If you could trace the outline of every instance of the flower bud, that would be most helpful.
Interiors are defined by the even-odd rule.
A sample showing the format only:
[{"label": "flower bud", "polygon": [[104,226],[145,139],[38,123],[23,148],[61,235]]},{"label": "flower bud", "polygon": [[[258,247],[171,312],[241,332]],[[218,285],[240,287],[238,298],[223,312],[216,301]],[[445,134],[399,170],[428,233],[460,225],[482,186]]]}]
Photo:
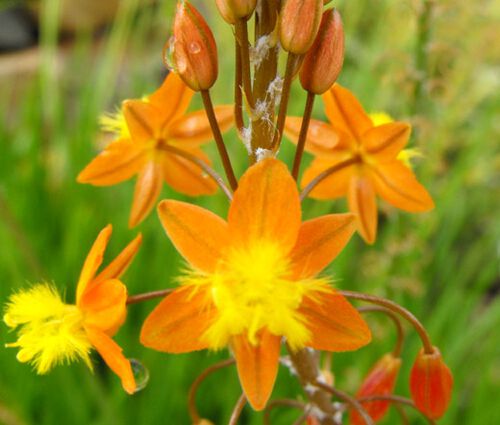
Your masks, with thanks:
[{"label": "flower bud", "polygon": [[219,11],[224,20],[230,24],[235,24],[238,19],[246,18],[250,17],[256,8],[257,0],[216,0],[216,4]]},{"label": "flower bud", "polygon": [[314,416],[310,415],[306,417],[306,425],[319,425],[320,423],[318,419]]},{"label": "flower bud", "polygon": [[296,54],[303,54],[307,52],[313,44],[318,32],[320,24],[323,5],[323,0],[286,0],[280,15],[280,43],[284,50]]},{"label": "flower bud", "polygon": [[[393,356],[392,353],[386,354],[375,364],[366,377],[356,395],[357,399],[373,396],[382,395],[390,395],[393,391],[401,364],[401,359]],[[374,422],[380,421],[386,413],[390,405],[390,401],[378,401],[361,402],[363,406]],[[365,421],[355,410],[351,410],[351,423],[354,425],[364,425]]]},{"label": "flower bud", "polygon": [[413,401],[419,410],[432,419],[439,419],[446,411],[450,401],[453,384],[453,377],[450,370],[444,362],[440,352],[435,346],[432,354],[426,354],[423,349],[419,353],[415,362],[412,368],[410,379],[410,389]]},{"label": "flower bud", "polygon": [[170,62],[174,70],[191,89],[197,91],[210,89],[217,79],[218,71],[217,48],[212,32],[206,22],[199,12],[186,0],[182,0],[178,2],[174,23],[174,34],[167,46],[168,54],[167,62]]},{"label": "flower bud", "polygon": [[319,30],[316,38],[312,46],[307,53],[304,60],[300,74],[300,80],[303,88],[311,93],[317,94],[321,94],[327,91],[333,84],[336,80],[342,68],[344,53],[344,36],[343,27],[340,15],[335,9],[331,9],[324,12]]}]

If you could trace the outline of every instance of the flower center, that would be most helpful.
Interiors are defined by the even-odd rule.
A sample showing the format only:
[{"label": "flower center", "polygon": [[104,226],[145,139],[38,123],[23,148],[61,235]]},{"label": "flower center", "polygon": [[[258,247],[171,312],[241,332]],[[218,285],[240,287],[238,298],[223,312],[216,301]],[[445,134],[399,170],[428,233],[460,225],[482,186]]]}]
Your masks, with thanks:
[{"label": "flower center", "polygon": [[20,348],[17,357],[19,361],[32,363],[40,375],[47,372],[56,364],[71,361],[80,356],[90,365],[88,354],[91,347],[82,324],[83,320],[82,314],[76,306],[65,304],[55,290],[47,285],[41,284],[33,287],[28,291],[17,294],[12,298],[4,317],[5,323],[11,328],[19,327],[18,333],[19,337],[15,343],[8,344],[7,346]]},{"label": "flower center", "polygon": [[[290,345],[295,348],[303,347],[311,337],[306,324],[299,311],[302,299],[306,292],[324,290],[326,282],[320,279],[300,280],[293,280],[290,264],[278,245],[270,242],[259,241],[244,249],[231,249],[219,263],[215,273],[201,278],[198,283],[209,285],[210,294],[217,309],[217,317],[205,336],[208,340],[211,348],[216,349],[224,347],[232,336],[246,334],[251,344],[258,345],[258,332],[265,328],[274,335],[286,337]],[[187,283],[194,283],[190,278]]]}]

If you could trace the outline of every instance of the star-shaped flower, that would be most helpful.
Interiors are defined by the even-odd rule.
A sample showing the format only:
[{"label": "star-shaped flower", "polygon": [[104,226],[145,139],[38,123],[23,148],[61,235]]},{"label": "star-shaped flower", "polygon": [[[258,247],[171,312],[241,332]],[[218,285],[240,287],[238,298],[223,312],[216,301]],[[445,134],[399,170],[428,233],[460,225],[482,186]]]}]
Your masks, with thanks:
[{"label": "star-shaped flower", "polygon": [[327,215],[302,223],[299,195],[294,181],[284,164],[270,157],[254,165],[242,177],[230,207],[227,221],[200,207],[172,200],[162,201],[158,207],[160,218],[168,236],[189,264],[191,270],[181,278],[181,286],[163,300],[145,321],[141,334],[141,342],[146,346],[163,352],[178,353],[204,349],[216,350],[229,345],[235,356],[241,384],[251,405],[258,410],[264,408],[271,393],[277,374],[281,343],[284,337],[292,350],[310,347],[320,350],[337,351],[354,350],[368,343],[371,337],[369,329],[357,311],[318,274],[333,260],[346,244],[354,231],[354,217],[350,214]]},{"label": "star-shaped flower", "polygon": [[92,369],[89,354],[92,348],[96,349],[107,364],[121,379],[123,387],[128,393],[135,393],[136,385],[130,362],[123,356],[121,348],[111,339],[125,320],[126,312],[127,289],[119,279],[133,259],[141,243],[140,235],[129,244],[109,265],[96,276],[97,271],[101,264],[112,229],[110,225],[100,232],[85,261],[78,281],[75,305],[64,303],[55,288],[47,284],[37,284],[27,290],[23,290],[11,296],[7,305],[3,321],[12,329],[18,328],[19,337],[17,341],[6,346],[20,348],[17,357],[18,361],[31,363],[39,374],[46,374],[53,366],[81,358]]},{"label": "star-shaped flower", "polygon": [[[132,227],[140,223],[148,214],[154,205],[160,193],[163,181],[179,192],[192,196],[215,193],[217,185],[207,176],[199,166],[175,152],[180,150],[210,165],[210,160],[199,146],[212,139],[212,132],[205,111],[201,110],[185,114],[194,92],[186,86],[176,74],[170,73],[160,88],[144,100],[126,100],[121,107],[126,124],[118,139],[114,141],[88,165],[78,176],[78,182],[102,186],[115,185],[138,174],[129,224]],[[221,130],[225,131],[233,124],[233,106],[217,106],[215,111]]]},{"label": "star-shaped flower", "polygon": [[[411,212],[423,212],[433,208],[434,204],[426,189],[417,181],[412,171],[399,154],[408,143],[410,132],[410,125],[400,122],[390,122],[376,126],[351,92],[336,83],[323,97],[329,123],[311,120],[305,149],[316,156],[309,168],[305,170],[301,183],[304,188],[320,174],[333,166],[341,167],[322,181],[311,191],[310,196],[317,199],[332,199],[347,196],[349,208],[357,216],[358,230],[367,243],[372,243],[376,240],[377,226],[377,217],[376,194],[397,208]],[[302,121],[301,117],[288,117],[286,125],[286,133],[292,141],[297,142]],[[347,161],[347,166],[340,165]]]}]

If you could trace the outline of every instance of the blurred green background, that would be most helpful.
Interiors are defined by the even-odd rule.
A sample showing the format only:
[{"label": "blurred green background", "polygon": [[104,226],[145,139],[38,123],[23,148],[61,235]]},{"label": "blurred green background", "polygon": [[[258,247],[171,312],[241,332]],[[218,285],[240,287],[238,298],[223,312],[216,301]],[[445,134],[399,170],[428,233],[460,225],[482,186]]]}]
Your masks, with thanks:
[{"label": "blurred green background", "polygon": [[[439,424],[495,425],[500,423],[500,339],[499,220],[500,46],[498,39],[500,7],[499,1],[336,0],[346,29],[346,62],[339,81],[355,92],[369,111],[385,111],[414,125],[412,144],[425,154],[415,165],[415,171],[437,201],[434,212],[413,216],[380,204],[380,233],[376,245],[369,247],[357,235],[330,268],[338,287],[390,297],[413,311],[424,322],[455,375],[455,389],[451,408]],[[175,5],[173,0],[158,1],[124,0],[109,3],[116,18],[97,35],[71,0],[38,1],[38,45],[19,52],[0,52],[0,305],[14,291],[40,281],[54,282],[71,302],[82,262],[99,230],[111,222],[115,227],[106,259],[112,258],[139,230],[144,236],[143,247],[124,279],[131,294],[172,286],[182,262],[153,214],[137,229],[126,228],[134,181],[103,189],[75,183],[76,175],[105,142],[97,124],[100,113],[113,110],[124,98],[137,98],[156,89],[163,77],[161,50],[168,36]],[[137,342],[142,321],[158,301],[130,306],[128,321],[116,337],[128,356],[138,359],[151,371],[148,387],[130,398],[122,390],[118,380],[95,356],[96,370],[93,376],[83,364],[55,368],[48,376],[37,377],[28,365],[17,363],[14,349],[0,348],[0,423],[8,425],[74,424],[78,425],[189,424],[186,403],[188,385],[206,367],[229,354],[204,352],[177,356],[148,351]],[[372,345],[358,352],[335,355],[333,367],[338,387],[353,393],[371,364],[393,345],[394,333],[389,321],[372,313],[369,318],[375,337]],[[227,369],[206,381],[198,396],[200,412],[216,424],[225,424],[240,393],[235,369]],[[201,9],[217,35],[222,74],[213,94],[217,102],[232,102],[232,34],[209,0],[192,1]],[[410,330],[397,392],[407,396],[409,368],[420,345]],[[282,367],[273,396],[302,397],[301,389]],[[245,154],[233,130],[225,137],[239,174],[246,168]],[[305,217],[346,209],[345,203],[305,202]],[[224,216],[228,205],[220,194],[198,201]],[[291,114],[300,115],[305,101],[299,85],[293,87]],[[273,413],[273,424],[291,424],[298,412],[280,410]],[[245,409],[241,424],[260,424],[263,416]],[[2,323],[0,334],[1,345],[15,338]],[[164,187],[163,198],[188,199]],[[290,162],[292,150],[288,144],[282,149],[281,158]],[[425,423],[416,413],[409,411],[411,424]],[[313,116],[323,119],[322,104],[318,100]],[[392,411],[383,424],[397,424],[397,415]],[[201,107],[197,97],[192,109]],[[14,3],[2,1],[0,8]],[[66,20],[60,23],[61,9]]]}]

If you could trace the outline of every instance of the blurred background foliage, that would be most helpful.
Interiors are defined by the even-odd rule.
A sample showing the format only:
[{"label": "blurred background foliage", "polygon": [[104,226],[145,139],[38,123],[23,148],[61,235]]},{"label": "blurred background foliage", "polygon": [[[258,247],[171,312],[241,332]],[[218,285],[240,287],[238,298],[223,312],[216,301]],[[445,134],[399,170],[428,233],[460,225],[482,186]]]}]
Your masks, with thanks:
[{"label": "blurred background foliage", "polygon": [[[337,0],[346,29],[346,62],[339,81],[355,92],[369,111],[383,111],[413,124],[412,144],[425,154],[414,167],[436,201],[436,209],[428,214],[409,215],[380,204],[380,233],[377,243],[369,248],[357,235],[330,268],[338,287],[390,297],[413,311],[425,323],[455,375],[454,403],[440,424],[500,424],[500,339],[499,220],[500,46],[498,39],[500,3],[496,1]],[[176,285],[175,278],[183,264],[153,214],[137,229],[129,230],[126,225],[134,182],[106,188],[78,185],[74,178],[107,141],[99,131],[98,118],[103,111],[112,111],[124,98],[137,98],[156,89],[165,74],[161,58],[163,44],[167,40],[175,6],[174,0],[153,1],[133,0],[110,1],[46,0],[28,3],[36,15],[30,15],[36,44],[16,52],[5,48],[0,57],[0,305],[14,291],[40,281],[54,282],[71,302],[82,262],[97,232],[109,222],[115,226],[107,258],[112,258],[139,230],[145,236],[142,249],[124,280],[132,294]],[[188,386],[203,369],[228,353],[203,353],[175,356],[145,350],[137,341],[141,323],[157,301],[131,306],[127,322],[117,336],[127,355],[140,360],[151,371],[149,386],[131,398],[122,391],[118,380],[95,355],[96,371],[92,376],[82,363],[57,368],[47,376],[37,377],[28,366],[16,362],[14,349],[0,349],[0,422],[9,425],[73,424],[78,425],[189,424],[186,403]],[[363,375],[377,358],[390,349],[395,335],[389,322],[371,313],[374,343],[358,352],[334,355],[333,369],[338,387],[354,393]],[[198,399],[201,413],[216,424],[226,423],[240,391],[234,369],[221,371],[203,384]],[[213,94],[218,102],[231,103],[232,31],[217,14],[212,1],[195,0],[216,33],[222,74]],[[408,395],[408,372],[418,349],[418,339],[411,332],[405,345],[403,366],[398,385],[399,393]],[[281,368],[274,396],[301,397],[301,390],[286,370]],[[344,202],[305,202],[306,217],[347,209]],[[233,130],[225,136],[240,175],[246,167],[245,154]],[[228,205],[221,194],[195,201],[225,216]],[[299,85],[294,86],[290,114],[300,115],[305,101]],[[292,424],[297,412],[280,410],[272,414],[274,424]],[[246,409],[241,424],[260,424],[263,416]],[[0,345],[15,339],[3,325],[0,332]],[[188,200],[165,186],[163,197]],[[280,158],[290,161],[293,150],[286,144]],[[321,102],[316,102],[314,117],[324,118]],[[409,412],[412,425],[425,423],[415,413]],[[383,423],[398,423],[394,411]],[[16,2],[3,0],[3,12]],[[200,108],[201,102],[196,98],[192,108]],[[207,150],[216,157],[212,145]]]}]

